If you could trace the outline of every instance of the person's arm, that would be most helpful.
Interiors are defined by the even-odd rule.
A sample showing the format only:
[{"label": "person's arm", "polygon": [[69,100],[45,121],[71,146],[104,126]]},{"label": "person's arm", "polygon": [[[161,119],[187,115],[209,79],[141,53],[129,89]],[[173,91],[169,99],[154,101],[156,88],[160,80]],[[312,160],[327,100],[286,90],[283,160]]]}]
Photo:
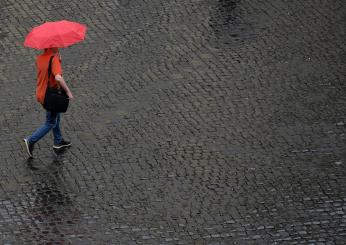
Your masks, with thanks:
[{"label": "person's arm", "polygon": [[73,99],[73,95],[66,83],[62,76],[59,74],[58,73],[55,77],[55,80],[59,82],[59,84],[64,90],[69,98],[69,99]]}]

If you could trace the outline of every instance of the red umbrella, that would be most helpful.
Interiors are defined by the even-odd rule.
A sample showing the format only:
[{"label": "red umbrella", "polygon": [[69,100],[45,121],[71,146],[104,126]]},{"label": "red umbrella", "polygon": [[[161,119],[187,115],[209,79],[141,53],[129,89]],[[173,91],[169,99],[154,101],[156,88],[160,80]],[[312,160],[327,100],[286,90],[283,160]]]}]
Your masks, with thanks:
[{"label": "red umbrella", "polygon": [[85,37],[86,29],[87,29],[85,25],[74,22],[67,21],[62,19],[62,21],[52,22],[47,22],[37,27],[33,28],[31,32],[27,35],[23,46],[39,49],[58,47],[59,48],[67,47],[78,42],[82,41]]}]

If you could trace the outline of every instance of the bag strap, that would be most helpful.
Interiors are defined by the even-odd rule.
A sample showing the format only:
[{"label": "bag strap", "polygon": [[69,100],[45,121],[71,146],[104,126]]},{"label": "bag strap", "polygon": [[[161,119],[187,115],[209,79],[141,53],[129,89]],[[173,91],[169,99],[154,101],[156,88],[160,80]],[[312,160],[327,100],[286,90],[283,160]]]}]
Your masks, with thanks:
[{"label": "bag strap", "polygon": [[51,71],[52,61],[54,57],[55,56],[51,56],[50,59],[48,69],[48,82],[47,89],[49,87],[50,81]]}]

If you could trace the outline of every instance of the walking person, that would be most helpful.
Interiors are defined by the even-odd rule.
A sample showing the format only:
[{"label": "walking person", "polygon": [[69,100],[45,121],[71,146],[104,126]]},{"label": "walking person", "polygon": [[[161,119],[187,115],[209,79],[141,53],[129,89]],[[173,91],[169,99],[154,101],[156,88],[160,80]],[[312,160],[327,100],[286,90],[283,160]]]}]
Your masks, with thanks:
[{"label": "walking person", "polygon": [[59,149],[67,147],[72,143],[63,138],[60,128],[61,112],[66,112],[68,107],[68,101],[73,98],[72,93],[62,76],[61,59],[59,52],[59,48],[64,48],[84,40],[87,27],[80,23],[63,20],[61,21],[47,22],[32,29],[25,39],[24,46],[41,50],[45,50],[42,54],[37,56],[36,60],[37,76],[36,97],[38,102],[46,109],[46,118],[45,123],[30,136],[24,139],[25,147],[29,157],[33,157],[33,153],[34,145],[43,137],[52,130],[54,138],[53,149]]},{"label": "walking person", "polygon": [[[46,48],[42,55],[37,56],[36,61],[37,75],[36,98],[39,103],[44,104],[47,86],[53,88],[57,88],[59,87],[65,91],[69,99],[73,99],[73,95],[62,76],[61,59],[58,48]],[[54,138],[53,149],[59,149],[70,146],[71,142],[68,141],[63,138],[60,128],[61,113],[46,110],[46,119],[44,124],[39,128],[30,136],[24,139],[26,150],[29,156],[29,157],[33,157],[33,151],[35,143],[36,143],[50,131],[52,130]]]}]

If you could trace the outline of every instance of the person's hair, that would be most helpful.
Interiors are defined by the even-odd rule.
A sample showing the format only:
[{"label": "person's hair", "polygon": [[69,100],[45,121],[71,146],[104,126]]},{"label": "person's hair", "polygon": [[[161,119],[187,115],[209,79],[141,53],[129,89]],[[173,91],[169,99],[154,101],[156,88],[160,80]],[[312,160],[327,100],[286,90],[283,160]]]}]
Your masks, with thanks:
[{"label": "person's hair", "polygon": [[[46,51],[51,50],[54,48],[46,48],[45,47],[44,52],[48,52]],[[57,49],[58,51],[58,48]]]}]

